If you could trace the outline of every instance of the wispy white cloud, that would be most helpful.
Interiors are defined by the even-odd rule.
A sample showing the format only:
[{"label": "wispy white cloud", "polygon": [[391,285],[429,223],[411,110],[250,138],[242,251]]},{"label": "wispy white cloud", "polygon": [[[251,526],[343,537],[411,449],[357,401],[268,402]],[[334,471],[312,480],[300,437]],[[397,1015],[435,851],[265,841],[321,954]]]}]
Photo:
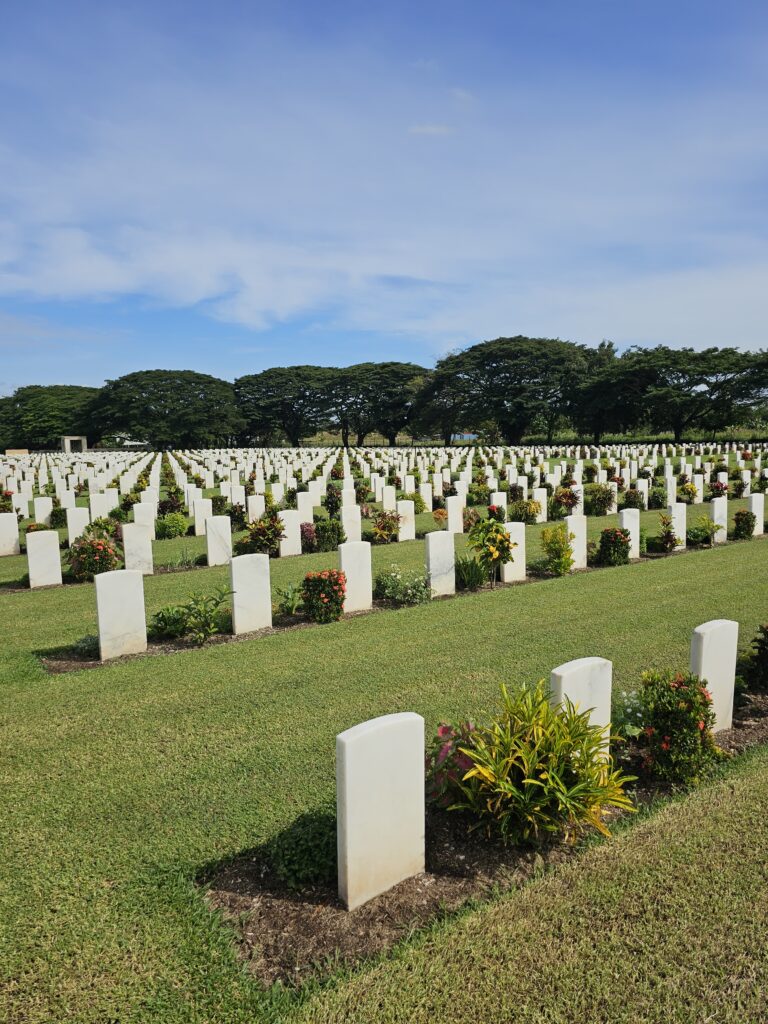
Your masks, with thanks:
[{"label": "wispy white cloud", "polygon": [[[36,113],[36,132],[10,123],[0,153],[0,293],[29,301],[100,302],[132,296],[260,331],[301,318],[320,327],[375,331],[426,339],[435,353],[484,337],[521,332],[595,341],[764,345],[768,248],[761,179],[768,163],[768,138],[761,130],[764,86],[756,65],[752,85],[725,83],[667,94],[648,86],[613,91],[590,77],[518,82],[448,76],[432,58],[412,62],[411,68],[358,47],[305,48],[281,38],[250,36],[223,61],[202,68],[177,51],[171,38],[136,39],[121,25],[122,62],[105,70],[102,90],[72,75],[69,53],[48,68],[48,89],[39,91],[39,65],[17,55],[8,74]],[[445,138],[445,144],[419,144],[413,136]],[[428,112],[429,120],[414,120],[414,111]]]}]

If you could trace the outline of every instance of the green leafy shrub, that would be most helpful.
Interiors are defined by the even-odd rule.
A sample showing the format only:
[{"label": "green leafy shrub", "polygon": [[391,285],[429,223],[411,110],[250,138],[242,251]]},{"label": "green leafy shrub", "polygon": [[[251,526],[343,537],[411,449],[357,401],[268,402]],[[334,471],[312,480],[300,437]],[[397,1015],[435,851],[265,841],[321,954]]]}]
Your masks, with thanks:
[{"label": "green leafy shrub", "polygon": [[325,506],[328,516],[332,518],[339,516],[342,503],[341,489],[334,485],[330,484],[326,488]]},{"label": "green leafy shrub", "polygon": [[158,610],[151,618],[148,631],[151,637],[158,639],[176,639],[185,635],[187,628],[187,618],[186,607],[181,605],[169,605]]},{"label": "green leafy shrub", "polygon": [[156,519],[156,535],[157,539],[170,539],[180,537],[186,535],[188,528],[188,522],[186,516],[180,512],[170,512]]},{"label": "green leafy shrub", "polygon": [[484,571],[487,579],[494,584],[498,576],[500,566],[511,561],[513,557],[512,552],[515,545],[511,540],[510,535],[503,524],[494,519],[480,519],[471,529],[468,536],[468,547],[474,552],[477,559]]},{"label": "green leafy shrub", "polygon": [[460,590],[476,590],[483,586],[487,580],[485,570],[475,558],[467,556],[461,556],[455,559],[455,567],[456,587]]},{"label": "green leafy shrub", "polygon": [[662,781],[677,783],[694,782],[719,757],[712,733],[714,718],[711,695],[699,678],[691,673],[653,670],[643,674],[639,694],[643,727],[643,737],[646,753],[643,762],[644,769]]},{"label": "green leafy shrub", "polygon": [[72,646],[72,651],[75,657],[85,660],[98,660],[100,657],[100,643],[98,635],[89,634],[77,640]]},{"label": "green leafy shrub", "polygon": [[66,509],[59,506],[53,508],[50,514],[50,529],[60,529],[66,527],[67,523]]},{"label": "green leafy shrub", "polygon": [[472,483],[467,490],[467,504],[473,506],[487,506],[490,499],[490,488],[484,483]]},{"label": "green leafy shrub", "polygon": [[508,521],[513,522],[522,522],[528,525],[536,523],[537,519],[541,512],[541,505],[538,501],[530,500],[519,500],[511,503],[508,507]]},{"label": "green leafy shrub", "polygon": [[225,495],[218,494],[211,497],[212,507],[212,514],[217,516],[226,514],[229,504],[229,502]]},{"label": "green leafy shrub", "polygon": [[196,645],[202,646],[215,635],[223,631],[224,602],[231,592],[218,587],[214,594],[207,595],[197,592],[192,595],[186,603],[164,607],[154,614],[150,622],[149,633],[156,639],[176,639],[187,635]]},{"label": "green leafy shrub", "polygon": [[660,529],[657,538],[658,545],[663,552],[669,553],[677,547],[680,541],[675,532],[672,515],[661,512],[659,516]]},{"label": "green leafy shrub", "polygon": [[464,507],[462,510],[462,519],[464,532],[469,533],[476,524],[480,521],[481,517],[479,512],[476,508],[470,507]]},{"label": "green leafy shrub", "polygon": [[544,528],[541,535],[541,543],[545,556],[546,569],[552,574],[559,577],[564,576],[572,570],[574,560],[570,542],[576,537],[568,531],[565,523]]},{"label": "green leafy shrub", "polygon": [[316,550],[319,552],[327,552],[336,551],[337,547],[346,541],[346,536],[341,521],[337,519],[326,519],[320,518],[314,523]]},{"label": "green leafy shrub", "polygon": [[713,545],[715,536],[722,528],[722,526],[713,522],[708,515],[703,515],[697,518],[697,523],[688,528],[686,532],[686,544],[695,547],[710,547]]},{"label": "green leafy shrub", "polygon": [[431,591],[426,574],[415,570],[403,570],[394,563],[389,570],[380,573],[376,576],[374,584],[374,597],[395,606],[409,606],[428,602],[431,598]]},{"label": "green leafy shrub", "polygon": [[615,566],[628,564],[630,549],[630,535],[628,530],[617,528],[610,528],[602,530],[596,556],[597,564],[603,566]]},{"label": "green leafy shrub", "polygon": [[96,575],[119,568],[121,562],[122,554],[114,540],[105,536],[93,536],[83,535],[75,540],[69,548],[66,555],[72,577],[79,582],[90,580]]},{"label": "green leafy shrub", "polygon": [[405,495],[405,500],[411,500],[414,504],[414,514],[420,514],[426,512],[427,510],[426,504],[421,496],[421,494],[417,492],[413,492]]},{"label": "green leafy shrub", "polygon": [[502,505],[492,504],[488,506],[487,515],[489,520],[493,520],[503,524],[506,520],[506,508]]},{"label": "green leafy shrub", "polygon": [[623,494],[621,504],[623,508],[631,508],[643,510],[645,507],[643,496],[640,491],[635,488],[629,487]]},{"label": "green leafy shrub", "polygon": [[503,707],[500,714],[486,724],[460,727],[441,726],[427,757],[428,792],[449,809],[466,813],[472,820],[474,826],[509,843],[520,843],[562,834],[571,839],[590,828],[608,835],[604,817],[607,808],[634,809],[623,787],[633,778],[614,768],[611,758],[606,754],[604,729],[590,724],[591,709],[579,713],[569,701],[562,707],[554,707],[543,681],[531,686],[525,686],[511,696],[502,686]]},{"label": "green leafy shrub", "polygon": [[283,523],[276,509],[272,508],[266,510],[264,515],[247,525],[247,535],[238,539],[235,543],[235,550],[236,554],[255,553],[266,553],[271,558],[278,557],[280,548],[280,541],[284,539],[285,535]]},{"label": "green leafy shrub", "polygon": [[277,606],[278,610],[281,614],[293,616],[297,614],[301,606],[302,600],[301,586],[290,584],[285,587],[277,590],[278,598]]},{"label": "green leafy shrub", "polygon": [[742,659],[740,666],[741,674],[750,690],[768,690],[768,623],[758,626],[758,632],[752,640],[746,657]]},{"label": "green leafy shrub", "polygon": [[293,824],[273,838],[267,845],[266,850],[268,861],[279,878],[290,888],[298,891],[310,886],[334,881],[337,874],[337,829],[335,812],[330,808],[314,810],[301,815]]},{"label": "green leafy shrub", "polygon": [[373,520],[372,529],[372,540],[374,544],[387,544],[396,540],[399,528],[401,518],[397,512],[380,510],[382,511],[377,512]]},{"label": "green leafy shrub", "polygon": [[737,540],[741,540],[752,539],[757,520],[755,514],[748,510],[742,510],[735,513],[734,520],[733,538]]},{"label": "green leafy shrub", "polygon": [[315,572],[311,572],[305,575],[302,590],[302,600],[306,614],[313,621],[320,623],[328,623],[341,618],[346,590],[346,576],[343,571],[332,569]]},{"label": "green leafy shrub", "polygon": [[614,497],[612,489],[606,484],[595,484],[585,490],[585,510],[587,515],[606,516],[613,505]]}]

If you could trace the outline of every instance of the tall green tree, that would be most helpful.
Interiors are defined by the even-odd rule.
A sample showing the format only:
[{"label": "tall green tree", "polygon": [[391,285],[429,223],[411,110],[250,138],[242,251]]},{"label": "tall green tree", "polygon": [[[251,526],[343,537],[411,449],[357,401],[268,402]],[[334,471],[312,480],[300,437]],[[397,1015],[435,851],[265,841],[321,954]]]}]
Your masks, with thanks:
[{"label": "tall green tree", "polygon": [[94,407],[94,420],[103,435],[124,435],[132,440],[144,442],[158,449],[173,447],[201,447],[231,444],[238,440],[244,426],[244,420],[239,410],[232,385],[215,377],[191,371],[151,370],[132,373],[106,383]]},{"label": "tall green tree", "polygon": [[506,443],[517,443],[538,424],[542,424],[549,440],[553,437],[558,420],[566,413],[571,392],[586,372],[586,357],[583,347],[561,340],[518,336],[480,343],[462,352],[447,357],[438,363],[437,370],[446,387],[460,395],[466,427],[476,427],[490,420],[495,420]]},{"label": "tall green tree", "polygon": [[742,353],[733,348],[711,348],[699,351],[689,348],[673,349],[665,346],[650,348],[635,348],[632,358],[643,383],[643,401],[653,427],[658,430],[671,430],[676,441],[680,441],[686,432],[697,429],[719,430],[744,421],[765,395],[764,354]]},{"label": "tall green tree", "polygon": [[271,368],[260,373],[238,378],[234,383],[234,388],[249,438],[261,442],[278,434],[285,435],[292,446],[299,446],[304,438],[311,436],[328,423],[329,415],[329,388],[337,371],[324,367],[309,365]]},{"label": "tall green tree", "polygon": [[407,427],[415,412],[417,398],[427,372],[424,368],[413,363],[386,362],[375,364],[373,379],[375,394],[373,409],[373,423],[375,428],[386,437],[390,446],[395,446],[398,433]]},{"label": "tall green tree", "polygon": [[58,449],[61,435],[85,435],[91,441],[96,438],[92,417],[93,404],[100,392],[98,388],[73,385],[53,385],[47,386],[31,385],[17,389],[10,398],[4,400],[3,431],[7,436],[6,446],[23,447],[34,449]]},{"label": "tall green tree", "polygon": [[369,362],[334,370],[327,390],[328,410],[331,424],[339,429],[344,447],[349,447],[351,435],[354,435],[357,447],[363,445],[366,437],[375,427],[378,382],[377,365]]}]

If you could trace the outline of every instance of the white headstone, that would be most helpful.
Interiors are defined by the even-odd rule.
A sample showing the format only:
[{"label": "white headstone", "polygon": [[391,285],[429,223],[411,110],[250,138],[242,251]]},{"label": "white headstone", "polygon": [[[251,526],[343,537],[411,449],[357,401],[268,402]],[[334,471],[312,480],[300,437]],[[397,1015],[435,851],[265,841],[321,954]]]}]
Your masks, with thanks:
[{"label": "white headstone", "polygon": [[138,571],[145,575],[153,575],[153,553],[151,535],[149,529],[142,524],[130,523],[124,523],[122,529],[125,569]]},{"label": "white headstone", "polygon": [[338,735],[336,746],[338,884],[340,898],[350,911],[406,879],[423,871],[425,859],[424,758],[424,722],[420,715],[408,712],[380,717],[358,725]]},{"label": "white headstone", "polygon": [[619,512],[618,522],[619,528],[625,530],[629,533],[630,542],[629,559],[636,559],[640,557],[640,509],[628,508]]},{"label": "white headstone", "polygon": [[36,523],[41,523],[45,525],[50,525],[50,517],[53,506],[53,501],[51,497],[42,496],[34,498],[33,502],[34,518]]},{"label": "white headstone", "polygon": [[300,523],[313,523],[313,500],[310,491],[301,491],[296,494],[297,509]]},{"label": "white headstone", "polygon": [[532,500],[538,502],[540,506],[540,510],[536,517],[536,523],[542,523],[547,522],[547,515],[548,493],[547,489],[543,487],[534,487],[532,493]]},{"label": "white headstone", "polygon": [[280,510],[279,516],[283,523],[284,539],[280,541],[280,547],[279,551],[280,557],[296,556],[301,554],[301,523],[298,510]]},{"label": "white headstone", "polygon": [[361,511],[359,505],[352,505],[350,506],[343,506],[340,513],[341,517],[342,526],[347,542],[359,542],[362,538],[362,530]]},{"label": "white headstone", "polygon": [[100,656],[102,661],[122,656],[144,652],[147,648],[147,637],[142,573],[134,570],[116,570],[95,575],[95,580]]},{"label": "white headstone", "polygon": [[714,731],[731,728],[738,643],[739,622],[723,619],[709,621],[697,627],[692,633],[690,660],[690,671],[704,681],[711,694],[715,719]]},{"label": "white headstone", "polygon": [[60,553],[60,541],[58,532],[54,530],[36,531],[26,534],[27,557],[30,588],[58,585],[62,585],[62,577]]},{"label": "white headstone", "polygon": [[396,511],[396,487],[388,485],[383,487],[382,496],[382,506],[385,511]]},{"label": "white headstone", "polygon": [[349,541],[338,546],[340,569],[346,574],[346,590],[344,602],[344,613],[366,610],[372,608],[372,581],[371,544],[366,541]]},{"label": "white headstone", "polygon": [[445,499],[446,510],[448,514],[447,523],[448,532],[455,534],[464,533],[463,518],[464,499],[461,496],[457,495]]},{"label": "white headstone", "polygon": [[676,502],[667,508],[667,514],[671,517],[673,529],[678,542],[675,546],[675,550],[683,550],[686,546],[687,516],[687,505],[680,502]]},{"label": "white headstone", "polygon": [[754,514],[756,519],[753,535],[756,536],[763,535],[764,531],[765,513],[765,493],[755,492],[748,496],[748,510]]},{"label": "white headstone", "polygon": [[448,531],[433,531],[426,534],[426,560],[427,576],[433,597],[455,594],[455,563],[454,534]]},{"label": "white headstone", "polygon": [[206,529],[205,524],[207,519],[213,516],[212,499],[201,498],[197,498],[193,501],[194,531],[195,536],[205,536]]},{"label": "white headstone", "polygon": [[415,504],[413,500],[401,500],[396,503],[396,511],[400,517],[400,521],[398,531],[398,541],[404,541],[415,540]]},{"label": "white headstone", "polygon": [[566,529],[571,537],[570,543],[573,559],[572,571],[587,568],[587,518],[582,514],[572,514],[564,518]]},{"label": "white headstone", "polygon": [[133,505],[133,514],[134,522],[145,527],[149,530],[151,540],[156,540],[156,532],[157,502],[141,502]]},{"label": "white headstone", "polygon": [[0,514],[0,556],[13,555],[18,555],[20,552],[20,543],[17,516],[15,512],[4,512]]},{"label": "white headstone", "polygon": [[263,494],[258,493],[247,497],[247,518],[250,523],[261,518],[265,512],[265,499]]},{"label": "white headstone", "polygon": [[232,557],[232,546],[231,523],[229,516],[210,516],[206,521],[207,563],[210,566],[229,564]]},{"label": "white headstone", "polygon": [[724,496],[710,499],[710,517],[713,522],[721,527],[714,536],[713,543],[717,544],[727,542],[727,536],[728,508],[727,498]]},{"label": "white headstone", "polygon": [[606,752],[608,748],[611,716],[612,662],[598,657],[586,657],[570,661],[554,669],[550,677],[550,687],[552,695],[552,701],[555,706],[562,705],[569,699],[579,713],[591,709],[589,721],[591,725],[598,726],[604,730]]},{"label": "white headstone", "polygon": [[266,553],[254,553],[233,557],[230,564],[232,599],[232,630],[234,635],[252,632],[272,626],[272,610],[269,557]]},{"label": "white headstone", "polygon": [[526,527],[524,522],[508,522],[504,524],[511,541],[515,546],[512,552],[512,561],[502,565],[500,571],[500,578],[502,583],[511,583],[526,580]]}]

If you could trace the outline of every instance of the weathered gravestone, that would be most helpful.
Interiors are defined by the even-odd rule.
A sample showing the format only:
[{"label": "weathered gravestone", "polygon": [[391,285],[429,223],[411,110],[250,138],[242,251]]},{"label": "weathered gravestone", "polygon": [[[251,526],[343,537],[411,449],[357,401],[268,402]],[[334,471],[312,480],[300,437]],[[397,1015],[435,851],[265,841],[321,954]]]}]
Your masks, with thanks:
[{"label": "weathered gravestone", "polygon": [[352,910],[407,878],[423,872],[425,860],[424,743],[424,719],[416,714],[407,712],[384,716],[360,724],[338,735],[336,742],[338,887],[341,900]]},{"label": "weathered gravestone", "polygon": [[371,544],[366,541],[349,541],[338,546],[341,571],[345,572],[346,580],[346,592],[344,602],[344,613],[367,610],[372,607],[372,581]]},{"label": "weathered gravestone", "polygon": [[715,719],[714,731],[732,728],[732,720],[739,624],[731,620],[720,619],[707,622],[697,627],[692,634],[690,658],[690,670],[706,683],[711,694]]},{"label": "weathered gravestone", "polygon": [[142,573],[135,570],[116,570],[95,575],[95,582],[100,656],[102,662],[125,655],[141,653],[147,650],[147,637]]},{"label": "weathered gravestone", "polygon": [[264,553],[254,553],[233,557],[230,564],[232,599],[232,630],[234,635],[252,632],[272,626],[272,610],[269,556]]},{"label": "weathered gravestone", "polygon": [[453,533],[446,531],[434,531],[426,534],[426,564],[428,580],[433,597],[451,595],[455,594],[455,560],[454,537]]},{"label": "weathered gravestone", "polygon": [[555,706],[562,705],[569,699],[579,713],[591,709],[589,721],[591,725],[600,727],[604,730],[606,753],[608,748],[611,717],[612,663],[605,659],[597,657],[586,657],[567,662],[552,670],[550,678],[552,701]]}]

